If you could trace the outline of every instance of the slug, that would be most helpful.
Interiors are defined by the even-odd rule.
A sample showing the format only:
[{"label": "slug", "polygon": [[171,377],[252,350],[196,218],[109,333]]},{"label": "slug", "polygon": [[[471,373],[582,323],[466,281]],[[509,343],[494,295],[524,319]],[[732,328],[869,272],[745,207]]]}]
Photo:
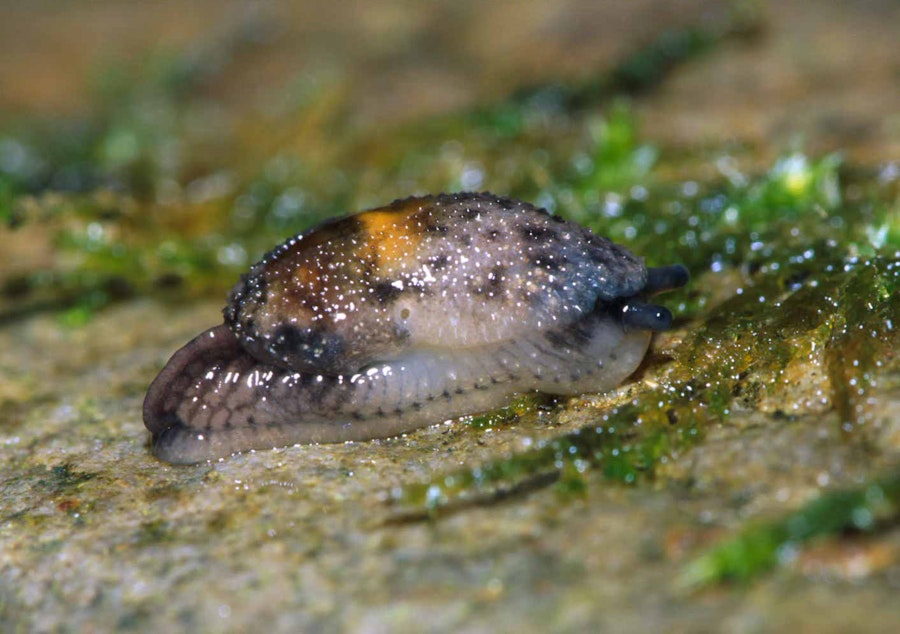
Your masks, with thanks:
[{"label": "slug", "polygon": [[155,456],[172,463],[195,463],[254,448],[391,437],[432,423],[502,407],[513,394],[533,390],[560,395],[603,391],[618,385],[636,369],[646,352],[653,331],[667,330],[673,318],[668,309],[645,302],[648,295],[686,285],[688,272],[679,265],[648,269],[633,253],[583,227],[525,203],[483,192],[406,198],[383,207],[325,223],[282,244],[253,266],[232,290],[222,324],[205,331],[176,352],[151,385],[144,401],[143,416]]}]

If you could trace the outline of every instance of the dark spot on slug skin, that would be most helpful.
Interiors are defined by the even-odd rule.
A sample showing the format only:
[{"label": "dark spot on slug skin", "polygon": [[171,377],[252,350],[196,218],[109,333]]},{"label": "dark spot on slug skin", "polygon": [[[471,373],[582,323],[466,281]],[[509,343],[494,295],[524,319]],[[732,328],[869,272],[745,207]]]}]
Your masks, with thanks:
[{"label": "dark spot on slug skin", "polygon": [[460,216],[461,220],[465,222],[469,222],[477,219],[481,216],[481,212],[479,208],[466,206],[461,209]]},{"label": "dark spot on slug skin", "polygon": [[386,280],[377,282],[373,287],[373,293],[375,298],[379,304],[384,305],[391,303],[397,299],[403,291],[395,282]]},{"label": "dark spot on slug skin", "polygon": [[433,271],[437,272],[447,267],[450,259],[448,255],[444,254],[439,255],[430,257],[426,261]]},{"label": "dark spot on slug skin", "polygon": [[563,263],[555,260],[551,254],[545,253],[541,253],[530,258],[530,262],[535,268],[539,268],[549,272],[555,272],[560,270],[563,264]]},{"label": "dark spot on slug skin", "polygon": [[531,224],[525,224],[518,228],[525,241],[529,243],[537,243],[558,240],[559,236],[556,231],[548,227]]},{"label": "dark spot on slug skin", "polygon": [[222,458],[236,452],[301,443],[339,442],[392,436],[447,419],[502,407],[512,394],[532,390],[564,395],[609,389],[624,380],[640,363],[653,331],[669,327],[671,313],[646,301],[650,295],[686,284],[687,272],[677,265],[648,270],[637,256],[584,228],[522,202],[485,193],[459,193],[399,200],[387,206],[325,223],[272,250],[237,282],[224,312],[225,323],[204,332],[175,353],[148,390],[143,413],[155,456],[177,464]]},{"label": "dark spot on slug skin", "polygon": [[495,265],[488,276],[488,295],[498,296],[503,292],[505,284],[505,268],[501,265]]}]

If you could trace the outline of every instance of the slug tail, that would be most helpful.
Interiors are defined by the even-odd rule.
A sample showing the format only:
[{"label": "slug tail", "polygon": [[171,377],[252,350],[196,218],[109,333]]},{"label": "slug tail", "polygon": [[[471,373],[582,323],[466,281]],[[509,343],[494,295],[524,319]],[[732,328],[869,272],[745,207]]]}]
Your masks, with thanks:
[{"label": "slug tail", "polygon": [[188,393],[196,384],[197,378],[220,366],[240,353],[239,344],[229,329],[223,324],[200,334],[176,352],[150,386],[143,404],[143,419],[145,426],[151,433],[151,444],[154,455],[163,460],[178,464],[189,464],[213,457],[206,432],[212,429],[196,429],[185,421],[181,413]]}]

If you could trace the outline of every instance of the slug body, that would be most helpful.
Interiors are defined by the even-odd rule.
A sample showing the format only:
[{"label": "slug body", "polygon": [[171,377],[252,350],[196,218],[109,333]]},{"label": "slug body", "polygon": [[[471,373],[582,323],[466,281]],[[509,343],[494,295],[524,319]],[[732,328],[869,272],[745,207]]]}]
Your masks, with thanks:
[{"label": "slug body", "polygon": [[143,412],[155,455],[172,463],[194,463],[244,450],[314,442],[335,442],[387,437],[455,417],[503,406],[514,393],[535,390],[556,394],[595,392],[615,387],[636,369],[645,353],[653,330],[666,330],[673,318],[667,309],[643,302],[649,294],[685,285],[688,273],[681,265],[649,269],[632,253],[582,227],[521,202],[484,194],[469,193],[404,199],[385,207],[329,222],[290,240],[268,254],[234,287],[224,312],[225,323],[202,333],[175,354],[149,388]]}]

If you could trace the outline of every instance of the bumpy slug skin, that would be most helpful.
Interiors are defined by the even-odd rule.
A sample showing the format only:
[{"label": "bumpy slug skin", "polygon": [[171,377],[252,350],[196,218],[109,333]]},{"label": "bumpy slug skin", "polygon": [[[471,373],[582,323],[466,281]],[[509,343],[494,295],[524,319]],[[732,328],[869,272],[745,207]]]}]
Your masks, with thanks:
[{"label": "bumpy slug skin", "polygon": [[234,288],[224,312],[225,323],[202,333],[177,352],[148,389],[143,412],[155,455],[172,463],[192,463],[254,448],[387,437],[447,419],[501,407],[514,393],[533,390],[562,395],[606,390],[622,382],[641,362],[653,331],[670,327],[670,311],[643,301],[649,295],[686,284],[688,272],[679,265],[649,269],[632,253],[587,229],[521,202],[484,194],[465,193],[404,199],[385,207],[332,221],[291,239],[264,257]]}]

